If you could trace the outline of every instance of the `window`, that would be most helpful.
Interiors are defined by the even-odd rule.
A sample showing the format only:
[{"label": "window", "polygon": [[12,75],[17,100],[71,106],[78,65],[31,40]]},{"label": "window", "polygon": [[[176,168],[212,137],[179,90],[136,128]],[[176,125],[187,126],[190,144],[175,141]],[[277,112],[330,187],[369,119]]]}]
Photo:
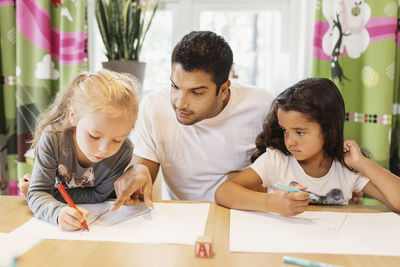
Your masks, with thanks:
[{"label": "window", "polygon": [[[298,80],[308,76],[311,68],[312,34],[314,14],[314,1],[306,0],[161,0],[161,4],[148,33],[141,54],[141,61],[146,62],[146,71],[144,85],[144,91],[150,91],[165,86],[169,86],[170,67],[170,57],[174,46],[184,35],[193,30],[211,30],[223,36],[230,43],[234,56],[235,70],[239,77],[240,82],[269,90],[275,95]],[[96,72],[101,66],[101,61],[105,61],[101,38],[95,23],[94,12],[90,6],[93,0],[89,0],[89,48],[93,56],[89,55],[90,69]],[[97,41],[91,45],[90,39]]]},{"label": "window", "polygon": [[278,67],[288,67],[288,52],[281,51],[282,31],[282,13],[278,11],[230,11],[226,12],[220,11],[206,11],[201,13],[200,20],[200,29],[205,30],[210,30],[219,33],[227,39],[233,51],[235,64],[234,68],[239,80],[243,83],[248,84],[269,90],[273,90],[273,82],[275,76],[278,79],[286,80],[285,73]]},{"label": "window", "polygon": [[149,91],[158,89],[164,86],[169,86],[170,82],[170,78],[171,66],[170,61],[173,47],[172,40],[172,12],[169,10],[158,10],[152,22],[152,24],[146,37],[140,56],[140,61],[146,62],[146,69],[145,78],[143,86],[144,91]]}]

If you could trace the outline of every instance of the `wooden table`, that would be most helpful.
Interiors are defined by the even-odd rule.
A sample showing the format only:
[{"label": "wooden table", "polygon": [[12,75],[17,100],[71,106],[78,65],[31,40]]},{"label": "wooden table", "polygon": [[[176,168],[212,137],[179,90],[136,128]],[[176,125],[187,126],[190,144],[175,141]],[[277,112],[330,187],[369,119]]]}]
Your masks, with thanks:
[{"label": "wooden table", "polygon": [[[194,257],[194,246],[186,245],[124,243],[62,240],[44,240],[22,255],[17,266],[54,266],[58,267],[67,266],[172,266],[239,266],[243,267],[252,266],[295,266],[282,263],[282,253],[233,253],[229,251],[229,233],[230,213],[228,209],[211,202],[205,233],[213,237],[213,249],[214,255],[212,259],[199,259]],[[284,253],[287,255],[304,258],[314,261],[318,261],[345,266],[400,266],[400,257],[381,256],[314,254]],[[10,232],[30,219],[32,215],[24,197],[0,196],[0,232]],[[310,206],[307,210],[314,211],[359,212],[378,212],[389,211],[385,208],[381,207],[351,206],[339,207],[317,206]]]}]

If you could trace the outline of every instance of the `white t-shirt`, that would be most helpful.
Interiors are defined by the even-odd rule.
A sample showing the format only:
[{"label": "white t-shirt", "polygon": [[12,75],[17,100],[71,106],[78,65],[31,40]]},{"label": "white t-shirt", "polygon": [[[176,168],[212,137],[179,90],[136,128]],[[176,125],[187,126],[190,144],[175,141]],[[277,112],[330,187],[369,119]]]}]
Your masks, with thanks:
[{"label": "white t-shirt", "polygon": [[306,174],[302,167],[294,157],[290,155],[286,155],[277,149],[273,150],[267,148],[266,152],[261,155],[250,167],[259,175],[263,182],[263,186],[273,186],[277,183],[289,186],[296,184],[307,186],[306,191],[314,194],[320,196],[319,200],[313,203],[322,204],[347,205],[352,196],[352,192],[360,192],[369,181],[369,179],[356,172],[352,172],[338,161],[333,161],[331,168],[325,176],[318,178],[312,177]]},{"label": "white t-shirt", "polygon": [[157,91],[144,97],[140,105],[138,117],[133,133],[134,153],[140,157],[154,161],[160,164],[164,177],[163,199],[169,199],[213,201],[215,192],[219,185],[226,180],[228,172],[243,170],[250,165],[250,156],[255,150],[255,138],[262,130],[262,126],[269,111],[273,99],[271,94],[264,90],[232,84],[230,88],[231,93],[229,102],[221,112],[215,117],[203,120],[192,125],[184,125],[178,122],[170,101],[170,89]]}]

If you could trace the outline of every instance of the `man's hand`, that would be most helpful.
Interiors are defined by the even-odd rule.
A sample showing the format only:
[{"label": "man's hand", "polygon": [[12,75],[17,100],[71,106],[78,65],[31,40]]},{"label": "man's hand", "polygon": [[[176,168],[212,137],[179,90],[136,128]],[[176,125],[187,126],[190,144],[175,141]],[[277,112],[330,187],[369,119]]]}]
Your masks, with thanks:
[{"label": "man's hand", "polygon": [[25,174],[23,177],[18,180],[18,186],[20,191],[22,195],[26,197],[28,192],[29,187],[31,178],[31,174]]},{"label": "man's hand", "polygon": [[152,179],[149,171],[147,167],[141,164],[135,164],[127,170],[124,174],[115,181],[114,185],[115,191],[117,198],[111,211],[115,211],[123,205],[132,205],[136,204],[139,200],[139,196],[143,195],[144,201],[149,208],[153,208],[152,197]]}]

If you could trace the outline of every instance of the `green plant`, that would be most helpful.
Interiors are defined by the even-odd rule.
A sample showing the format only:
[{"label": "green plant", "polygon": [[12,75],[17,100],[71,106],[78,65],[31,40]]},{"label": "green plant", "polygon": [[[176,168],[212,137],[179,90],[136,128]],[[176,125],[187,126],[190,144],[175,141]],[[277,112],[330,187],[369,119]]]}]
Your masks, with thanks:
[{"label": "green plant", "polygon": [[[145,37],[148,31],[158,7],[159,2],[151,8],[150,0],[95,0],[95,8],[96,18],[99,28],[106,50],[106,55],[109,60],[118,60],[122,59],[129,60],[139,60],[139,57]],[[152,11],[151,16],[146,18],[145,12],[148,10]]]}]

